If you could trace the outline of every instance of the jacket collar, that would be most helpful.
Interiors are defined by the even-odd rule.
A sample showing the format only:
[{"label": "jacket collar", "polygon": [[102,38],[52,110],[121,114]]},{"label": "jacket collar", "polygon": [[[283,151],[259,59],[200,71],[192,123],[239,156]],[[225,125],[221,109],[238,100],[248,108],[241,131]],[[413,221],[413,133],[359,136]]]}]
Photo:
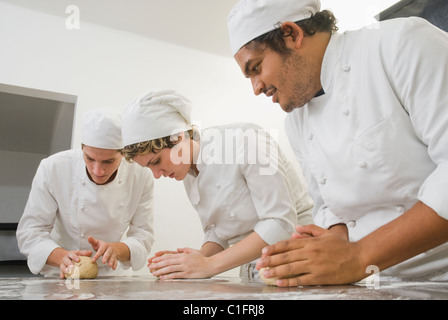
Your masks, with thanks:
[{"label": "jacket collar", "polygon": [[334,72],[336,68],[337,63],[340,61],[343,49],[344,41],[345,38],[343,34],[338,33],[334,32],[332,34],[324,55],[321,70],[321,82],[324,92],[329,92],[331,85]]}]

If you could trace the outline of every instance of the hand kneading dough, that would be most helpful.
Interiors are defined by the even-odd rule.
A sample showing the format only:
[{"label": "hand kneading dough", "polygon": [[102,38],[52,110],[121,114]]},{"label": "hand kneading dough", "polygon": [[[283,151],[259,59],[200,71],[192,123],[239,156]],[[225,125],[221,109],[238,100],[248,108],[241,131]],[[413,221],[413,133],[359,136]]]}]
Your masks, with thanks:
[{"label": "hand kneading dough", "polygon": [[96,262],[92,263],[91,258],[86,256],[80,256],[80,261],[75,263],[74,264],[74,268],[71,268],[69,272],[65,274],[65,278],[86,279],[95,279],[98,273],[98,266]]},{"label": "hand kneading dough", "polygon": [[261,268],[259,271],[259,275],[263,282],[268,285],[275,286],[276,286],[276,281],[278,278],[279,277],[274,277],[266,278],[263,276],[263,272],[270,268],[266,267],[268,268]]}]

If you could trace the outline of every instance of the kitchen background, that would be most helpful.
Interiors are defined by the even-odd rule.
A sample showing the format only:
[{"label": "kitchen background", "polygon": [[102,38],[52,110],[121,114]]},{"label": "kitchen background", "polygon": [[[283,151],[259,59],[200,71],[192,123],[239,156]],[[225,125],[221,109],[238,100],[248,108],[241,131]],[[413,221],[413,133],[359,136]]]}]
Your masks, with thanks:
[{"label": "kitchen background", "polygon": [[[270,130],[277,130],[279,143],[288,155],[293,158],[283,127],[284,112],[264,96],[254,97],[249,80],[243,77],[230,52],[226,23],[227,15],[237,0],[130,0],[0,0],[0,264],[24,265],[25,257],[18,252],[15,236],[15,228],[23,211],[35,171],[41,159],[61,150],[80,148],[80,120],[83,113],[92,108],[109,107],[122,110],[126,104],[149,89],[174,89],[190,98],[194,106],[191,118],[202,128],[218,124],[246,121],[254,122]],[[155,242],[152,252],[186,246],[198,248],[202,241],[202,230],[198,219],[186,196],[182,183],[165,178],[155,182]],[[340,32],[361,27],[381,19],[411,15],[425,16],[446,30],[448,18],[446,0],[362,0],[321,0],[322,9],[331,9],[339,21]],[[145,274],[149,271],[145,268],[138,272]],[[230,270],[229,274],[237,274],[237,270]]]}]

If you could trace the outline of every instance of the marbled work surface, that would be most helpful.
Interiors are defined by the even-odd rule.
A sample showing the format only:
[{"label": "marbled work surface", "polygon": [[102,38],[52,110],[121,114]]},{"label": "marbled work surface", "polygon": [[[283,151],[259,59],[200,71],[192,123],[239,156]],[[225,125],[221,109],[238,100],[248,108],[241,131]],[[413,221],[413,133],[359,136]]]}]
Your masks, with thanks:
[{"label": "marbled work surface", "polygon": [[107,300],[264,300],[393,300],[448,299],[448,282],[428,282],[380,283],[375,286],[362,284],[337,286],[322,286],[283,288],[268,286],[258,282],[251,282],[246,279],[217,276],[209,279],[175,280],[164,281],[148,276],[114,277],[101,277],[91,280],[84,280],[72,281],[53,278],[14,276],[0,277],[0,300],[84,300],[88,299]]}]

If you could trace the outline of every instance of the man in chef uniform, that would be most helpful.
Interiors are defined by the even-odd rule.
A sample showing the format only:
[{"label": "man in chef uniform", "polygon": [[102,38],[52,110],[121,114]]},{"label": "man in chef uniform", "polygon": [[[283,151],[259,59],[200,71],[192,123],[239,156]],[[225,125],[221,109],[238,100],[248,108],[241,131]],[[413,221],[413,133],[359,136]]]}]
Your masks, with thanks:
[{"label": "man in chef uniform", "polygon": [[92,260],[98,263],[100,275],[126,274],[125,270],[137,270],[144,266],[153,241],[153,177],[148,171],[139,166],[128,163],[122,156],[121,119],[119,114],[107,109],[97,109],[86,113],[83,120],[82,139],[82,150],[70,150],[61,152],[44,159],[38,167],[24,212],[17,229],[18,244],[21,252],[27,256],[29,269],[34,274],[56,275],[56,271],[62,279],[70,266],[79,261],[79,256],[92,256]]},{"label": "man in chef uniform", "polygon": [[[421,18],[403,18],[381,22],[355,31],[336,33],[335,17],[328,10],[320,11],[320,0],[243,0],[234,7],[228,18],[230,41],[235,58],[244,75],[250,79],[256,96],[263,93],[287,112],[286,129],[291,145],[302,167],[314,203],[313,218],[316,225],[296,227],[297,233],[290,239],[265,248],[256,268],[271,267],[263,273],[267,277],[279,277],[278,286],[352,283],[368,276],[372,270],[381,272],[379,279],[448,280],[448,129],[448,35]],[[334,225],[345,225],[349,236],[348,242],[327,229]]]}]

